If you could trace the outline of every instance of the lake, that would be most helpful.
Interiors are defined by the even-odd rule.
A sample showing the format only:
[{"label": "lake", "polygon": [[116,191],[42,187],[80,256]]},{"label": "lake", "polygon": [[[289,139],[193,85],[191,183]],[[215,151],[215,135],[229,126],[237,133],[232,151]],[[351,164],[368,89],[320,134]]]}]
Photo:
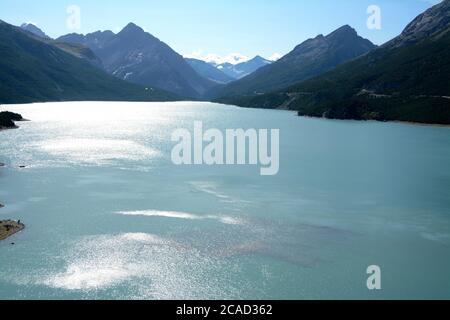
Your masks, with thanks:
[{"label": "lake", "polygon": [[[18,112],[31,121],[18,123],[19,129],[0,132],[0,161],[7,165],[0,169],[0,203],[6,204],[0,211],[0,219],[21,219],[26,225],[26,230],[0,243],[0,299],[361,299],[383,299],[450,298],[450,128],[393,123],[341,121],[301,118],[288,111],[242,109],[236,107],[197,102],[155,103],[73,102],[7,106],[2,109]],[[225,130],[231,128],[280,129],[280,166],[277,176],[260,176],[258,165],[211,166],[176,166],[171,162],[172,132],[179,128],[193,128],[194,121],[202,121],[205,127]],[[368,290],[366,269],[373,264],[381,268],[381,290]]]}]

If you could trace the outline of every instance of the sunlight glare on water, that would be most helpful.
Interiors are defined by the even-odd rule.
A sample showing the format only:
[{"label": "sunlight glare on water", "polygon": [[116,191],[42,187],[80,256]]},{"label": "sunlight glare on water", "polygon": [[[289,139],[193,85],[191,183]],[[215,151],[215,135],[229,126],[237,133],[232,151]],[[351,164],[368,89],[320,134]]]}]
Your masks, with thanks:
[{"label": "sunlight glare on water", "polygon": [[[7,205],[0,210],[0,219],[22,219],[27,229],[0,244],[0,299],[30,298],[107,299],[212,299],[449,298],[450,242],[450,128],[387,123],[340,121],[301,118],[288,111],[242,109],[230,106],[196,102],[159,103],[72,102],[8,106],[8,110],[21,113],[30,122],[21,122],[19,129],[0,132],[0,161],[7,165],[0,169],[0,203]],[[193,129],[194,121],[202,121],[205,128],[230,129],[280,129],[280,172],[275,177],[261,177],[256,166],[176,166],[171,162],[172,132],[180,128]],[[378,264],[383,269],[383,291],[375,293],[366,290],[367,266]]]}]

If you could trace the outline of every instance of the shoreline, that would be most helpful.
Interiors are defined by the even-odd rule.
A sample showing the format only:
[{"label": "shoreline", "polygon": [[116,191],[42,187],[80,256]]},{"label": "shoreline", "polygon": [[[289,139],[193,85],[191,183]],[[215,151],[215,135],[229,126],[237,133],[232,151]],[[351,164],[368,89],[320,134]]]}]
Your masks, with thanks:
[{"label": "shoreline", "polygon": [[445,128],[450,128],[450,124],[428,123],[410,121],[402,120],[393,120],[383,121],[370,119],[366,120],[352,119],[347,119],[329,118],[316,116],[302,115],[298,115],[298,110],[294,110],[286,108],[279,108],[281,107],[273,108],[249,107],[241,106],[233,104],[222,103],[218,102],[211,101],[210,103],[232,106],[239,108],[247,109],[268,110],[272,110],[283,112],[294,112],[297,117],[300,117],[312,119],[332,120],[339,121],[347,121],[364,122],[387,123],[392,123],[413,125],[426,126],[438,127]]},{"label": "shoreline", "polygon": [[[19,221],[7,220],[0,220],[0,241],[5,240],[8,238],[21,231],[25,228],[25,225]],[[16,129],[20,128],[14,122],[20,121],[24,121],[23,117],[19,114],[7,111],[2,111],[0,114],[2,116],[1,120],[0,131],[12,129]],[[0,162],[0,168],[7,166],[4,163]],[[4,205],[0,203],[0,208],[4,208]]]},{"label": "shoreline", "polygon": [[[310,119],[320,119],[324,120],[341,121],[353,121],[359,123],[365,123],[369,122],[374,123],[397,124],[411,125],[418,126],[435,127],[446,128],[450,128],[450,124],[427,123],[417,122],[412,121],[392,120],[385,121],[375,120],[369,120],[347,119],[338,119],[321,117],[317,117],[305,115],[295,115],[298,117]],[[291,111],[296,112],[298,111],[286,109],[268,109],[266,110],[270,110]]]},{"label": "shoreline", "polygon": [[8,238],[21,231],[25,228],[25,225],[19,221],[7,220],[0,220],[0,241],[6,240]]},{"label": "shoreline", "polygon": [[[200,102],[218,104],[232,106],[240,108],[248,109],[271,110],[288,111],[298,113],[298,111],[286,108],[259,108],[245,107],[237,105],[218,102],[214,101],[194,100],[187,100],[165,101],[94,101],[88,101],[68,100],[66,101],[42,101],[36,102],[18,103],[4,104],[7,105],[27,105],[34,104],[53,103],[57,103],[90,102],[110,102],[133,103],[150,103],[185,102]],[[393,123],[414,125],[425,126],[430,126],[446,128],[450,128],[450,124],[428,123],[410,121],[394,120],[385,121],[373,120],[344,119],[336,119],[303,115],[297,115],[300,117],[316,119],[347,121],[367,122],[370,121],[382,123]],[[0,131],[12,129],[17,129],[20,127],[16,125],[15,127],[0,127]],[[15,120],[21,122],[26,122],[30,120],[24,118],[21,120]]]},{"label": "shoreline", "polygon": [[429,127],[429,126],[433,127],[450,128],[450,124],[441,124],[425,123],[409,121],[401,121],[398,120],[394,121],[387,121],[387,123],[392,123],[407,124],[412,125],[425,126]]}]

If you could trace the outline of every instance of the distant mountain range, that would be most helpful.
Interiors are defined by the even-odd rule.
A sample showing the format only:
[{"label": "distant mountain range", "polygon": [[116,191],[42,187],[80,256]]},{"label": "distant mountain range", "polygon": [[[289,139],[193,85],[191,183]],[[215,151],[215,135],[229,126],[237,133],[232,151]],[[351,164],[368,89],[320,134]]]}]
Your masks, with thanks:
[{"label": "distant mountain range", "polygon": [[118,79],[107,74],[90,63],[97,58],[90,50],[83,47],[57,42],[45,37],[37,36],[33,33],[11,25],[0,20],[0,83],[0,103],[22,103],[52,101],[98,100],[131,101],[156,101],[180,99],[175,95],[155,88],[135,85]]},{"label": "distant mountain range", "polygon": [[259,56],[257,56],[250,60],[243,62],[235,64],[229,63],[224,63],[218,64],[214,62],[206,62],[202,60],[189,58],[185,58],[185,59],[197,73],[206,78],[221,84],[226,84],[242,78],[267,65],[272,63],[272,61],[267,60]]},{"label": "distant mountain range", "polygon": [[99,50],[103,49],[106,43],[114,38],[115,36],[114,32],[107,30],[109,31],[99,31],[87,34],[87,35],[73,33],[62,36],[57,39],[59,42],[74,43],[79,44],[89,48],[95,52]]},{"label": "distant mountain range", "polygon": [[327,36],[320,35],[313,39],[307,40],[299,45],[292,51],[277,61],[262,68],[238,81],[233,82],[225,87],[218,90],[214,95],[224,102],[233,101],[236,97],[257,95],[290,86],[300,81],[312,78],[332,69],[341,64],[362,55],[375,48],[376,46],[366,39],[361,38],[351,26],[343,26]]},{"label": "distant mountain range", "polygon": [[192,99],[203,99],[211,89],[231,82],[254,71],[271,62],[258,56],[249,61],[234,65],[226,63],[218,65],[194,59],[185,59],[165,44],[133,23],[128,24],[123,30],[116,34],[111,31],[99,31],[87,34],[68,34],[53,40],[34,24],[24,23],[20,28],[42,41],[88,62],[92,65],[120,79],[140,85],[163,89],[174,93],[180,97]]},{"label": "distant mountain range", "polygon": [[237,64],[225,63],[220,64],[216,64],[212,62],[210,64],[217,68],[230,77],[236,80],[243,78],[251,74],[261,68],[272,63],[272,61],[265,59],[260,56],[256,56],[256,57],[248,61],[242,62]]},{"label": "distant mountain range", "polygon": [[429,123],[450,124],[450,0],[445,0],[420,15],[409,24],[399,36],[382,46],[357,59],[342,65],[333,70],[318,77],[278,91],[254,97],[236,97],[233,102],[238,105],[246,107],[275,108],[298,110],[300,115],[341,119],[374,120],[396,120]]},{"label": "distant mountain range", "polygon": [[117,34],[108,31],[89,34],[85,36],[77,34],[70,34],[56,39],[62,42],[82,44],[88,47],[100,58],[106,71],[111,74],[121,79],[141,85],[148,86],[154,86],[177,94],[184,97],[199,99],[210,89],[218,84],[201,76],[177,53],[166,44],[131,22],[121,31]]},{"label": "distant mountain range", "polygon": [[188,64],[200,75],[212,81],[216,82],[220,84],[226,84],[235,80],[236,79],[228,75],[213,65],[202,60],[190,58],[185,58]]}]

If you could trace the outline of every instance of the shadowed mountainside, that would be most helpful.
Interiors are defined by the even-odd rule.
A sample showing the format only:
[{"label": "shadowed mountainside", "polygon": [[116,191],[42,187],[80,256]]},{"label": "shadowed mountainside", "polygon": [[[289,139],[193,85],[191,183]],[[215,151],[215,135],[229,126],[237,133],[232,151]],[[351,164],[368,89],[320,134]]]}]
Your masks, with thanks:
[{"label": "shadowed mountainside", "polygon": [[109,75],[97,68],[87,61],[83,55],[89,54],[86,49],[71,47],[65,44],[60,44],[40,38],[19,28],[8,24],[0,20],[0,71],[0,103],[25,103],[54,101],[85,100],[128,101],[164,101],[177,99],[176,95],[154,88],[146,88],[123,81]]},{"label": "shadowed mountainside", "polygon": [[91,33],[85,36],[77,34],[69,34],[56,39],[60,42],[76,43],[87,46],[100,58],[106,71],[118,78],[137,84],[147,86],[154,86],[177,94],[181,96],[197,99],[202,98],[206,92],[217,84],[201,76],[177,53],[166,44],[133,23],[129,23],[124,29],[117,34],[108,31]]},{"label": "shadowed mountainside", "polygon": [[314,77],[330,70],[341,64],[364,54],[377,47],[369,41],[359,36],[354,29],[348,26],[344,26],[326,36],[320,35],[313,39],[306,40],[289,53],[279,60],[260,69],[246,77],[230,84],[223,88],[217,90],[213,95],[223,102],[232,101],[237,97],[253,96],[287,87],[294,84]]},{"label": "shadowed mountainside", "polygon": [[237,105],[245,107],[276,108],[298,110],[300,115],[341,119],[373,120],[390,121],[394,120],[427,123],[450,124],[450,0],[445,0],[414,19],[399,36],[380,47],[357,59],[340,66],[326,74],[282,90],[249,98],[236,97],[232,102]]}]

